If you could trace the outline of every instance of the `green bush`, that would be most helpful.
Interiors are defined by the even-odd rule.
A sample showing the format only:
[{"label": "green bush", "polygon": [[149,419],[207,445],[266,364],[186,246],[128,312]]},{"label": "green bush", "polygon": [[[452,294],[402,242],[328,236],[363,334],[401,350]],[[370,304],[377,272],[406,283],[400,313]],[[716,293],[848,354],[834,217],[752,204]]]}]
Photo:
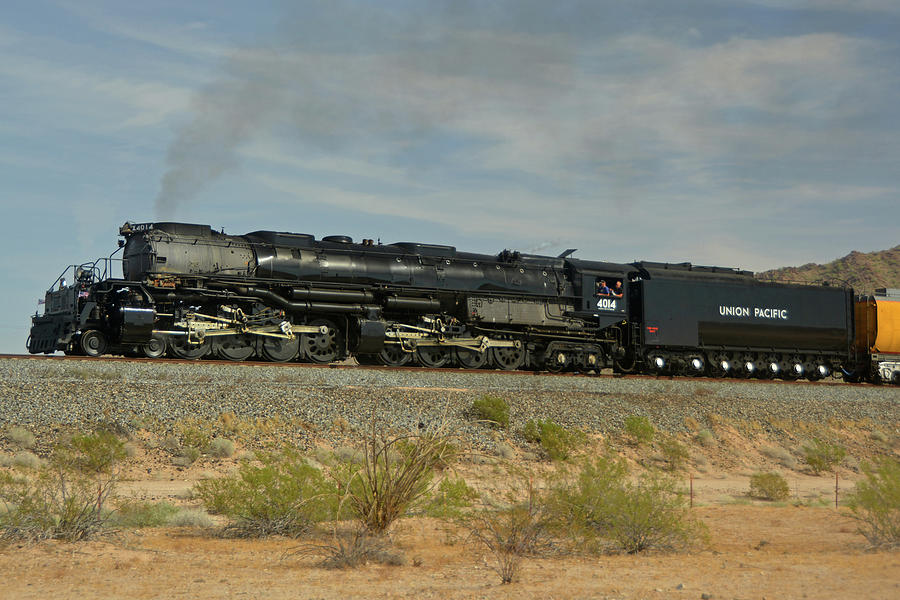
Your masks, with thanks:
[{"label": "green bush", "polygon": [[651,549],[671,550],[686,548],[706,541],[706,533],[703,525],[690,514],[685,498],[676,481],[657,473],[647,473],[635,480],[629,479],[624,461],[607,457],[600,457],[583,465],[574,483],[564,483],[553,490],[551,500],[557,526],[561,527],[587,547],[610,547],[632,554]]},{"label": "green bush", "polygon": [[815,474],[831,470],[841,462],[846,456],[846,450],[840,445],[831,443],[815,438],[809,444],[804,444],[802,448],[805,462],[811,467]]},{"label": "green bush", "polygon": [[218,437],[211,440],[207,449],[207,453],[212,456],[218,458],[230,458],[234,453],[235,448],[233,441],[220,437]]},{"label": "green bush", "polygon": [[534,443],[539,442],[542,448],[551,460],[567,460],[578,446],[584,443],[584,434],[570,431],[550,420],[546,421],[538,420],[529,420],[522,431],[523,437],[528,441]]},{"label": "green bush", "polygon": [[29,469],[38,469],[43,465],[43,461],[37,456],[31,452],[27,451],[19,451],[11,458],[11,465],[17,467]]},{"label": "green bush", "polygon": [[319,470],[311,466],[294,450],[287,450],[282,453],[259,454],[257,458],[262,464],[258,466],[248,463],[241,464],[237,473],[231,476],[198,482],[193,489],[208,511],[225,515],[233,521],[225,528],[225,533],[237,537],[259,537],[271,535],[297,536],[309,530],[313,523],[333,516],[336,491]]},{"label": "green bush", "polygon": [[167,525],[179,510],[178,508],[166,501],[160,502],[132,501],[121,505],[111,517],[110,524],[117,527],[132,528],[158,527]]},{"label": "green bush", "polygon": [[36,441],[33,433],[26,429],[18,426],[10,426],[6,433],[6,438],[13,444],[24,449],[29,449],[33,447]]},{"label": "green bush", "polygon": [[18,477],[10,473],[0,474],[0,501],[7,509],[0,517],[0,538],[25,540],[56,539],[75,541],[88,539],[102,530],[110,516],[107,504],[114,496],[114,490],[119,478],[119,463],[125,458],[124,443],[108,431],[90,435],[79,435],[72,438],[69,443],[58,445],[51,454],[50,460],[30,476]]},{"label": "green bush", "polygon": [[715,445],[716,439],[713,433],[708,429],[703,429],[698,432],[696,436],[697,441],[703,446],[708,447]]},{"label": "green bush", "polygon": [[207,513],[200,509],[179,509],[169,520],[168,524],[177,527],[205,528],[209,528],[213,526],[213,521]]},{"label": "green bush", "polygon": [[788,482],[783,476],[778,473],[770,472],[762,472],[751,475],[749,495],[756,498],[777,501],[786,500],[790,494]]},{"label": "green bush", "polygon": [[655,433],[655,429],[647,417],[635,415],[629,415],[624,422],[624,430],[626,434],[632,441],[634,445],[648,444],[652,441]]},{"label": "green bush", "polygon": [[472,502],[478,498],[478,494],[475,490],[468,486],[464,479],[460,478],[444,478],[430,495],[424,507],[424,512],[427,516],[440,518],[455,517],[461,515],[463,510],[471,506]]},{"label": "green bush", "polygon": [[509,404],[501,398],[486,394],[472,403],[472,411],[479,420],[487,421],[493,426],[506,429],[509,424]]},{"label": "green bush", "polygon": [[682,469],[686,464],[690,457],[688,449],[675,438],[667,436],[661,441],[659,445],[663,458],[666,463],[666,469],[670,471],[677,471]]},{"label": "green bush", "polygon": [[862,468],[865,478],[857,483],[856,488],[848,501],[854,516],[859,521],[860,531],[873,547],[900,548],[900,464],[895,460],[885,458],[874,464],[863,464]]},{"label": "green bush", "polygon": [[370,431],[363,440],[362,463],[346,462],[333,471],[340,487],[345,493],[346,504],[352,516],[371,532],[378,533],[384,532],[396,519],[404,515],[411,506],[425,496],[433,488],[431,483],[435,467],[446,462],[448,454],[456,452],[450,436],[441,428],[420,433],[392,435],[379,429],[373,421]]}]

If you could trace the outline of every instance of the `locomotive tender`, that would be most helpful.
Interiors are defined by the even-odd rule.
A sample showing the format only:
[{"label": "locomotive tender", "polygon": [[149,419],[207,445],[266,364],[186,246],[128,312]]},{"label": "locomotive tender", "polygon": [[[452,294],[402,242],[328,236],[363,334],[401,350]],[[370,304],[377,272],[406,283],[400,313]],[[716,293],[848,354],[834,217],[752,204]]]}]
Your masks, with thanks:
[{"label": "locomotive tender", "polygon": [[[868,356],[855,339],[853,292],[846,288],[790,285],[756,281],[750,272],[727,268],[646,262],[623,264],[573,259],[570,250],[555,258],[505,250],[496,255],[464,253],[451,246],[409,242],[384,244],[335,235],[316,240],[312,235],[267,230],[232,236],[203,225],[162,222],[123,225],[120,229],[122,255],[68,268],[45,295],[43,315],[34,315],[27,347],[31,353],[63,352],[93,356],[112,353],[197,359],[208,356],[231,360],[307,361],[325,363],[355,357],[360,363],[443,367],[596,371],[610,367],[620,372],[748,377],[821,379],[835,372],[868,377]],[[111,277],[111,265],[121,261],[123,278]]]}]

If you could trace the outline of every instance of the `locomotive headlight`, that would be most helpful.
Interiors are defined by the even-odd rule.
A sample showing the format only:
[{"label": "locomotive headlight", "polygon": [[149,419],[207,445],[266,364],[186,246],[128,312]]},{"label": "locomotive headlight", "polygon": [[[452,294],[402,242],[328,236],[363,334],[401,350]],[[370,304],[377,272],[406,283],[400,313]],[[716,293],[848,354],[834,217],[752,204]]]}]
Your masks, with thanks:
[{"label": "locomotive headlight", "polygon": [[698,358],[693,358],[691,361],[691,366],[695,371],[699,371],[701,370],[703,366],[703,362]]},{"label": "locomotive headlight", "polygon": [[776,374],[780,371],[780,367],[779,363],[775,362],[771,362],[769,365],[769,369],[772,374]]},{"label": "locomotive headlight", "polygon": [[753,373],[755,369],[755,364],[751,361],[746,361],[744,366],[747,373]]},{"label": "locomotive headlight", "polygon": [[731,367],[729,362],[723,359],[720,363],[720,367],[722,371],[726,372],[730,370]]},{"label": "locomotive headlight", "polygon": [[654,364],[656,368],[661,370],[665,365],[665,360],[661,357],[658,356],[654,358]]},{"label": "locomotive headlight", "polygon": [[804,369],[803,365],[799,363],[795,363],[792,368],[793,368],[794,373],[798,376],[802,375],[804,371]]},{"label": "locomotive headlight", "polygon": [[825,365],[818,365],[817,368],[818,375],[823,378],[829,376],[830,372],[829,368]]}]

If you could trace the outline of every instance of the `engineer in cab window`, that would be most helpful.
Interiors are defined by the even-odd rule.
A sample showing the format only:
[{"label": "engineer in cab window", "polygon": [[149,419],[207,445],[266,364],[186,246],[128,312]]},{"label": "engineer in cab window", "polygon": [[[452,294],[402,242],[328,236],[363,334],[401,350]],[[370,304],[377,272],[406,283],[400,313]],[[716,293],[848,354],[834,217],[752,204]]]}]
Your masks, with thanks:
[{"label": "engineer in cab window", "polygon": [[612,291],[607,285],[605,280],[599,280],[597,284],[597,291],[596,296],[608,296],[612,295]]}]

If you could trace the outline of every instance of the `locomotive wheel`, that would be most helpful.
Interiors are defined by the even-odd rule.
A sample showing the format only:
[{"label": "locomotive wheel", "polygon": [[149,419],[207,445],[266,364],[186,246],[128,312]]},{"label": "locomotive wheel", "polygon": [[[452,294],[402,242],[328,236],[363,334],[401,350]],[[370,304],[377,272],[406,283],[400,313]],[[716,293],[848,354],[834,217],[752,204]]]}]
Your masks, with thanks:
[{"label": "locomotive wheel", "polygon": [[270,362],[287,362],[292,360],[298,356],[300,345],[300,340],[298,336],[292,339],[263,337],[258,341],[256,350],[259,357]]},{"label": "locomotive wheel", "polygon": [[146,357],[155,359],[160,358],[165,354],[167,347],[166,339],[162,335],[156,334],[151,337],[149,342],[141,346],[141,353]]},{"label": "locomotive wheel", "polygon": [[326,319],[318,319],[311,322],[310,326],[327,327],[327,332],[315,334],[301,334],[300,339],[301,356],[315,363],[329,363],[343,358],[343,353],[341,331],[334,322]]},{"label": "locomotive wheel", "polygon": [[245,336],[222,336],[214,339],[213,343],[213,352],[219,359],[234,361],[244,361],[251,357],[255,351],[253,340]]},{"label": "locomotive wheel", "polygon": [[516,370],[525,364],[526,352],[524,348],[520,346],[519,348],[511,347],[490,348],[490,358],[493,365],[503,370]]},{"label": "locomotive wheel", "polygon": [[440,368],[445,366],[451,362],[452,355],[449,348],[438,346],[422,346],[417,348],[416,352],[416,356],[420,364],[425,367],[432,368]]},{"label": "locomotive wheel", "polygon": [[571,361],[568,353],[562,350],[552,350],[545,355],[543,361],[543,368],[552,373],[559,373],[568,367]]},{"label": "locomotive wheel", "polygon": [[101,332],[97,330],[88,330],[81,335],[79,343],[81,351],[84,355],[94,357],[99,356],[105,353],[108,346],[106,336]]},{"label": "locomotive wheel", "polygon": [[408,364],[412,358],[412,353],[403,351],[399,344],[391,344],[389,345],[385,345],[384,349],[377,355],[377,359],[380,364],[388,366],[403,366]]},{"label": "locomotive wheel", "polygon": [[633,373],[636,367],[636,360],[632,353],[625,356],[614,360],[614,372],[626,374]]},{"label": "locomotive wheel", "polygon": [[489,352],[479,352],[474,350],[470,350],[462,348],[454,348],[454,354],[457,362],[462,368],[471,369],[480,369],[485,367],[488,362],[489,356]]},{"label": "locomotive wheel", "polygon": [[208,354],[211,349],[211,345],[208,339],[204,340],[201,344],[189,344],[186,336],[173,336],[169,343],[169,352],[175,357],[190,360],[194,360],[202,358]]}]

